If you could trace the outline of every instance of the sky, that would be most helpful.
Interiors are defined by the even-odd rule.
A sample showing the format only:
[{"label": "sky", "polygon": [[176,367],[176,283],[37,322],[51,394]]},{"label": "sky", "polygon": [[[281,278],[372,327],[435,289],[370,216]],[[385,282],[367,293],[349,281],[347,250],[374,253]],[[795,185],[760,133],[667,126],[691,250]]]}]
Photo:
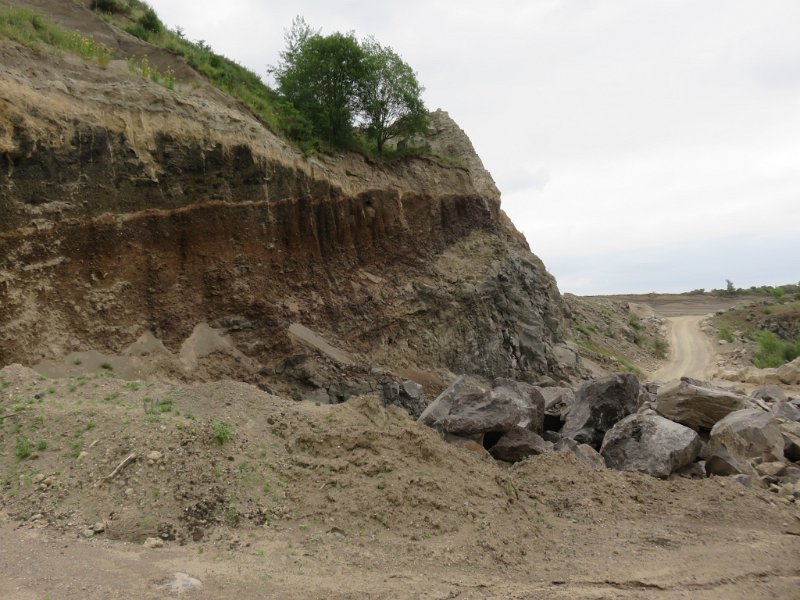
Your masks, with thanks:
[{"label": "sky", "polygon": [[266,77],[267,65],[277,62],[285,31],[296,14],[324,33],[354,31],[359,38],[370,35],[393,48],[417,71],[429,109],[444,108],[465,131],[502,192],[502,206],[566,293],[588,294],[674,292],[725,287],[727,279],[740,288],[800,281],[800,4],[795,0],[449,0],[364,1],[149,0],[164,22]]}]

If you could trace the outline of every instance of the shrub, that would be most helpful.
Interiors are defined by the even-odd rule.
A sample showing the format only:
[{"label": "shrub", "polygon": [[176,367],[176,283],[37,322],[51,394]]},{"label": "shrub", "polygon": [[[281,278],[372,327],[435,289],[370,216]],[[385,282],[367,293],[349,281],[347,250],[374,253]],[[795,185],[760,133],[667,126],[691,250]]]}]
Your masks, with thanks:
[{"label": "shrub", "polygon": [[222,445],[229,441],[232,437],[233,433],[229,425],[223,421],[215,420],[211,423],[213,439],[217,444]]},{"label": "shrub", "polygon": [[718,335],[720,339],[730,343],[734,342],[734,337],[732,332],[728,326],[724,325],[719,328]]},{"label": "shrub", "polygon": [[639,317],[635,315],[631,315],[628,322],[631,327],[635,330],[637,330],[637,331],[641,329],[641,323]]},{"label": "shrub", "polygon": [[27,438],[23,437],[18,437],[15,447],[15,455],[18,459],[22,460],[27,458],[32,454],[31,447],[31,443]]},{"label": "shrub", "polygon": [[147,31],[157,34],[163,30],[163,25],[155,12],[152,8],[148,8],[138,20],[138,24]]},{"label": "shrub", "polygon": [[666,357],[669,346],[668,342],[662,338],[657,338],[654,342],[654,349],[657,357],[662,358]]},{"label": "shrub", "polygon": [[115,14],[130,14],[130,7],[126,4],[121,3],[117,0],[92,0],[90,7],[92,10]]},{"label": "shrub", "polygon": [[800,338],[793,341],[785,341],[781,339],[774,333],[770,331],[764,330],[757,334],[756,338],[759,348],[754,357],[753,362],[758,368],[775,368],[800,356]]}]

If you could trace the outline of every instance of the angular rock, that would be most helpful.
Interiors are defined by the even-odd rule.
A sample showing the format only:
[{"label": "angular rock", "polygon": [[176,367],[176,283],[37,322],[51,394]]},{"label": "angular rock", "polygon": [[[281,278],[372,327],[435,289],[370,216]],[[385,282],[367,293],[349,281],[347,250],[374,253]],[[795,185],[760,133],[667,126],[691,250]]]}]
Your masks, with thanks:
[{"label": "angular rock", "polygon": [[780,424],[780,430],[784,443],[784,457],[795,462],[800,461],[800,422],[793,421],[789,421]]},{"label": "angular rock", "polygon": [[619,470],[644,472],[656,477],[665,478],[675,471],[692,463],[697,457],[702,445],[700,438],[694,430],[657,415],[641,414],[633,414],[616,423],[606,434],[600,452],[609,468]]},{"label": "angular rock", "polygon": [[677,474],[682,477],[692,479],[701,479],[707,476],[705,467],[706,461],[700,460],[701,461],[694,462],[676,471]]},{"label": "angular rock", "polygon": [[751,393],[751,397],[769,402],[784,401],[788,398],[783,390],[783,389],[776,385],[770,385],[764,385],[755,390]]},{"label": "angular rock", "polygon": [[443,420],[449,415],[454,402],[458,397],[469,394],[486,393],[487,390],[474,379],[465,375],[461,375],[455,381],[427,406],[418,419],[418,422],[433,428],[441,428]]},{"label": "angular rock", "polygon": [[574,402],[575,394],[571,388],[563,387],[548,387],[544,388],[538,388],[544,398],[545,404],[545,414],[558,417],[563,422],[570,408]]},{"label": "angular rock", "polygon": [[753,470],[751,462],[756,459],[763,461],[782,461],[784,457],[784,440],[781,433],[780,423],[773,414],[756,409],[747,409],[731,413],[720,421],[712,428],[707,450],[710,455],[719,454],[721,449],[725,448],[739,473],[752,474]]},{"label": "angular rock", "polygon": [[777,417],[789,421],[800,421],[800,410],[791,403],[785,400],[778,400],[771,406],[771,412]]},{"label": "angular rock", "polygon": [[774,477],[778,477],[786,471],[786,464],[781,461],[762,462],[754,467],[760,475]]},{"label": "angular rock", "polygon": [[554,450],[563,454],[572,454],[583,464],[592,470],[606,470],[606,465],[604,459],[593,447],[587,444],[578,444],[575,440],[568,438],[563,438],[554,445]]},{"label": "angular rock", "polygon": [[595,448],[599,448],[605,434],[615,423],[637,410],[640,385],[639,381],[633,374],[615,374],[610,376],[586,383],[578,390],[574,402],[567,415],[566,420],[561,432],[562,436],[571,438],[580,443],[587,443]]},{"label": "angular rock", "polygon": [[490,454],[496,459],[508,462],[515,462],[529,456],[533,456],[549,452],[553,450],[553,443],[545,440],[537,434],[529,430],[517,426],[501,436],[495,445],[489,449]]},{"label": "angular rock", "polygon": [[731,457],[724,447],[719,447],[713,454],[709,454],[706,458],[705,465],[705,471],[707,475],[726,476],[739,475],[743,475],[740,470],[738,465],[735,460]]},{"label": "angular rock", "polygon": [[798,358],[788,363],[787,363],[778,368],[777,373],[778,378],[783,384],[791,385],[800,384],[800,358]]},{"label": "angular rock", "polygon": [[752,407],[747,397],[732,390],[714,385],[707,382],[684,377],[679,380],[675,380],[661,387],[657,393],[656,406],[657,412],[669,419],[695,429],[703,428],[710,429],[721,419],[733,412]]},{"label": "angular rock", "polygon": [[502,378],[498,378],[493,383],[491,394],[495,397],[502,396],[511,399],[520,406],[525,416],[517,425],[542,434],[545,414],[545,398],[540,388],[523,382]]},{"label": "angular rock", "polygon": [[507,432],[521,422],[526,420],[530,421],[530,416],[525,414],[516,399],[505,394],[495,394],[493,392],[462,395],[454,400],[450,412],[441,422],[444,431],[460,435],[467,435],[490,432]]}]

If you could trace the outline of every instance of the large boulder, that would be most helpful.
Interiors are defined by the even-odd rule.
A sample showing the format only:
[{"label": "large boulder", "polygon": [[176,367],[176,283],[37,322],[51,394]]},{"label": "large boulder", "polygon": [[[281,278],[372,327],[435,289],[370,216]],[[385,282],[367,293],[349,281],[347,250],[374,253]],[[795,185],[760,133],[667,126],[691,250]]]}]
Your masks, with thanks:
[{"label": "large boulder", "polygon": [[633,414],[616,423],[605,435],[600,452],[609,467],[617,470],[645,472],[656,477],[664,478],[695,461],[702,446],[700,438],[694,430],[654,414]]},{"label": "large boulder", "polygon": [[791,362],[783,365],[777,369],[777,376],[780,381],[785,384],[790,385],[800,384],[800,357]]},{"label": "large boulder", "polygon": [[419,422],[449,433],[463,436],[485,433],[504,433],[517,426],[541,432],[544,418],[544,398],[534,386],[511,380],[498,380],[498,386],[488,392],[472,380],[460,378],[441,394],[420,416]]},{"label": "large boulder", "polygon": [[476,380],[465,375],[461,375],[446,389],[435,399],[429,404],[418,418],[418,422],[433,428],[441,429],[443,421],[449,414],[456,399],[462,396],[470,394],[484,394],[487,390]]},{"label": "large boulder", "polygon": [[791,421],[780,423],[780,429],[784,442],[784,456],[788,459],[796,462],[800,461],[800,422]]},{"label": "large boulder", "polygon": [[771,413],[756,409],[746,409],[731,413],[722,419],[712,428],[706,452],[709,456],[720,455],[723,448],[738,471],[747,474],[753,474],[752,461],[759,462],[780,461],[784,459],[784,443],[779,420]]},{"label": "large boulder", "polygon": [[512,399],[519,404],[525,416],[517,425],[538,433],[543,433],[546,401],[542,390],[548,388],[542,388],[518,381],[505,378],[494,379],[492,393],[494,397],[502,396]]},{"label": "large boulder", "polygon": [[553,443],[546,441],[537,434],[527,429],[520,427],[514,427],[499,438],[496,444],[489,449],[490,454],[496,459],[511,462],[515,462],[527,457],[542,454],[553,450]]},{"label": "large boulder", "polygon": [[615,374],[597,380],[585,383],[578,391],[574,402],[567,415],[566,420],[561,432],[563,436],[599,448],[605,434],[616,422],[637,411],[640,386],[638,378],[631,374]]},{"label": "large boulder", "polygon": [[544,388],[538,388],[544,398],[545,406],[545,414],[549,416],[558,418],[562,423],[565,419],[575,399],[575,393],[571,388],[565,387],[546,387]]},{"label": "large boulder", "polygon": [[669,419],[695,429],[703,428],[709,429],[730,413],[752,407],[747,397],[733,390],[715,385],[707,382],[684,377],[679,380],[675,380],[661,387],[658,391],[656,399],[656,409],[658,413]]}]

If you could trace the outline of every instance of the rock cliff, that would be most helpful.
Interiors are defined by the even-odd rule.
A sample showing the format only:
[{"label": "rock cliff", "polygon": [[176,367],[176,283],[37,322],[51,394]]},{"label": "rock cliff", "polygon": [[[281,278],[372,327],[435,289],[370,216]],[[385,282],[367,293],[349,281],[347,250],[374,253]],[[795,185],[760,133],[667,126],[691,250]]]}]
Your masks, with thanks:
[{"label": "rock cliff", "polygon": [[447,162],[431,157],[377,164],[359,155],[307,157],[269,131],[249,111],[215,89],[176,58],[151,48],[154,60],[173,61],[182,79],[173,91],[130,73],[124,58],[144,44],[115,29],[77,3],[27,2],[38,9],[57,4],[51,19],[90,33],[110,45],[116,57],[105,69],[66,54],[57,56],[0,37],[0,364],[31,363],[91,348],[118,353],[149,329],[173,351],[204,321],[226,334],[257,365],[277,365],[296,350],[288,328],[298,322],[369,364],[427,371],[438,369],[532,380],[544,374],[568,376],[562,344],[563,305],[554,281],[501,210],[499,193],[466,136],[445,112],[434,112],[429,142],[435,153],[458,158]]}]

